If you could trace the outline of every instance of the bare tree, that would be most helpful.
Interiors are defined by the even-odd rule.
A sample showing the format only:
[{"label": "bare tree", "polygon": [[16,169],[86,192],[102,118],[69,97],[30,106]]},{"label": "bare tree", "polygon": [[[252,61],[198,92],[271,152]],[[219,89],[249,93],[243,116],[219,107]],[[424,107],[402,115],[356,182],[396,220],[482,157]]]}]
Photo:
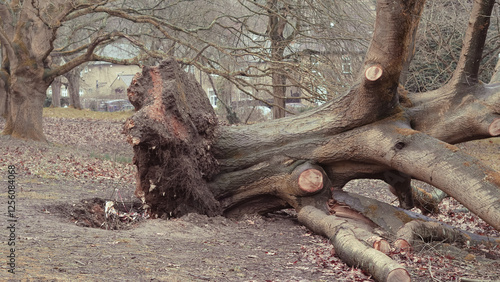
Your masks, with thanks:
[{"label": "bare tree", "polygon": [[[412,178],[426,182],[449,194],[496,229],[500,231],[500,174],[459,149],[454,143],[500,135],[500,92],[498,68],[492,76],[490,85],[479,81],[479,71],[495,0],[476,0],[473,4],[457,64],[448,82],[435,90],[421,93],[410,93],[400,85],[402,73],[411,61],[416,31],[425,5],[425,0],[378,0],[372,40],[354,85],[350,90],[322,106],[299,115],[247,126],[219,127],[214,112],[201,89],[173,60],[165,61],[157,67],[145,67],[130,88],[129,97],[138,112],[124,124],[127,138],[134,149],[138,175],[136,194],[145,204],[153,216],[164,217],[178,216],[193,211],[210,215],[222,214],[232,216],[291,207],[296,209],[299,221],[314,231],[330,238],[337,255],[349,264],[363,268],[379,281],[410,281],[410,276],[406,270],[383,253],[395,248],[407,248],[418,240],[444,239],[466,243],[499,242],[494,239],[477,236],[433,222],[405,210],[422,204],[415,201],[410,182]],[[359,178],[381,179],[390,184],[403,209],[341,191],[348,181]]]},{"label": "bare tree", "polygon": [[114,33],[95,34],[89,43],[82,44],[78,50],[83,53],[63,65],[57,66],[51,64],[51,54],[54,50],[54,43],[57,38],[58,31],[66,21],[79,16],[78,12],[100,5],[101,1],[14,1],[0,2],[1,25],[0,32],[0,41],[2,48],[2,76],[4,87],[0,93],[0,99],[2,106],[0,113],[2,117],[6,118],[6,125],[2,133],[16,137],[37,140],[45,140],[42,124],[42,109],[47,89],[54,79],[86,61],[100,60],[93,52],[100,44],[112,41],[118,35]]},{"label": "bare tree", "polygon": [[[274,118],[285,117],[287,90],[292,86],[301,90],[300,98],[312,101],[327,101],[337,90],[335,85],[349,85],[351,79],[345,79],[346,69],[343,73],[339,72],[341,62],[332,63],[331,59],[341,57],[350,58],[365,51],[368,42],[371,13],[370,6],[362,1],[331,3],[327,1],[305,1],[299,0],[277,1],[248,1],[240,0],[235,8],[236,12],[228,11],[218,30],[231,34],[231,49],[225,49],[224,52],[230,54],[228,61],[223,64],[236,66],[238,72],[231,78],[225,77],[237,85],[242,91],[259,100],[272,105]],[[270,102],[265,97],[257,93],[265,93],[273,98]],[[248,91],[248,86],[255,91]]]},{"label": "bare tree", "polygon": [[[0,2],[0,15],[2,20],[0,30],[0,43],[2,47],[2,67],[1,71],[2,85],[0,92],[0,115],[6,119],[6,125],[2,133],[16,137],[37,140],[45,140],[42,123],[42,109],[48,87],[56,77],[67,73],[76,67],[88,61],[105,61],[124,64],[140,64],[149,56],[144,53],[125,59],[100,56],[97,52],[102,46],[121,39],[143,46],[140,40],[141,33],[145,25],[155,27],[164,36],[168,38],[170,31],[181,29],[166,21],[161,21],[154,15],[155,11],[163,11],[173,4],[160,1],[103,1],[95,0],[85,1],[81,0],[67,1],[19,1],[14,0]],[[138,25],[130,29],[128,15],[136,15],[142,12],[152,15],[150,19],[137,20]],[[188,50],[192,46],[181,38],[169,38],[174,42],[183,43]],[[65,57],[62,64],[51,64],[52,57]],[[72,104],[78,108],[78,103],[75,99]],[[70,94],[75,92],[70,86]],[[180,0],[176,3],[186,2]],[[187,33],[194,32],[183,30]]]}]

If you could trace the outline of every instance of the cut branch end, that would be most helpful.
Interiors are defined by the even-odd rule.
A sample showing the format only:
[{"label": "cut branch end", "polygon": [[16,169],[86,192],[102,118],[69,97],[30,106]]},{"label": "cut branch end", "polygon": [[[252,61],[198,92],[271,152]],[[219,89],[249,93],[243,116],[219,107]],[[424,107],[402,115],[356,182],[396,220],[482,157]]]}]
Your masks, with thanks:
[{"label": "cut branch end", "polygon": [[411,281],[410,275],[409,274],[407,270],[402,268],[398,268],[391,271],[388,276],[386,281],[396,281],[398,282]]},{"label": "cut branch end", "polygon": [[410,252],[412,248],[411,247],[410,243],[407,240],[403,239],[399,238],[401,239],[397,239],[393,244],[396,249],[396,250],[404,252]]},{"label": "cut branch end", "polygon": [[378,240],[373,243],[373,248],[385,254],[389,254],[391,250],[391,247],[388,241],[383,239],[379,240]]},{"label": "cut branch end", "polygon": [[491,123],[488,130],[490,135],[492,136],[496,136],[500,135],[500,118],[497,118]]},{"label": "cut branch end", "polygon": [[365,74],[366,79],[370,81],[375,81],[379,79],[382,75],[383,74],[383,70],[381,66],[379,65],[375,65],[366,69]]},{"label": "cut branch end", "polygon": [[300,189],[306,192],[315,192],[323,188],[323,176],[322,172],[316,169],[309,169],[302,172],[299,177],[298,182]]}]

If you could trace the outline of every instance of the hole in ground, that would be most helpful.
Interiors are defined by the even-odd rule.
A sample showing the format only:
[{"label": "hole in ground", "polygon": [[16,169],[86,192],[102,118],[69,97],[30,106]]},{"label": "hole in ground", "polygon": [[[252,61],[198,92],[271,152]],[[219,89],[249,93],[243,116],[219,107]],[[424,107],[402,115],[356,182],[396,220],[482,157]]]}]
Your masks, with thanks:
[{"label": "hole in ground", "polygon": [[[82,199],[78,204],[72,204],[64,203],[62,204],[44,207],[43,211],[46,213],[52,213],[57,215],[70,221],[78,226],[104,229],[109,230],[117,230],[130,229],[134,227],[140,222],[144,220],[148,217],[142,208],[142,205],[139,201],[135,202],[114,202],[110,200],[106,200],[101,198]],[[108,207],[106,210],[106,204],[108,201]]]}]

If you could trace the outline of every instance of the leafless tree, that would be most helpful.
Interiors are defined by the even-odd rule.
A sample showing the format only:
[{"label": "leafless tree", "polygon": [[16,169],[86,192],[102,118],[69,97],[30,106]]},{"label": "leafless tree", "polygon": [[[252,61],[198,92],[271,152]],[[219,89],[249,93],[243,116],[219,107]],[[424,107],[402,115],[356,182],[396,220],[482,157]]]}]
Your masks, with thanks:
[{"label": "leafless tree", "polygon": [[[249,95],[273,106],[273,117],[278,118],[285,116],[287,91],[291,87],[298,88],[300,97],[312,101],[325,101],[331,98],[334,93],[339,91],[339,85],[345,87],[354,79],[350,76],[346,79],[345,74],[352,74],[352,69],[356,64],[356,58],[366,50],[372,15],[371,6],[363,1],[345,2],[288,0],[284,1],[250,1],[240,0],[225,16],[216,30],[221,34],[227,34],[226,45],[232,47],[221,50],[226,54],[226,60],[217,60],[218,64],[224,63],[224,67],[232,66],[236,68],[231,77],[223,76]],[[342,72],[340,60],[333,64],[332,60],[344,57],[349,67]],[[273,98],[270,102],[263,93]],[[219,69],[214,61],[209,63]]]}]

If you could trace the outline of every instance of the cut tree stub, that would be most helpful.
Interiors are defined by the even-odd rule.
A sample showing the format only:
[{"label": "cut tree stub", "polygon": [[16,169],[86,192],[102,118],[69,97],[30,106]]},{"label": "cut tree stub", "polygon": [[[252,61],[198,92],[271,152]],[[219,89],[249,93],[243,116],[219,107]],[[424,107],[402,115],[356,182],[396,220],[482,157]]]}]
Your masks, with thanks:
[{"label": "cut tree stub", "polygon": [[370,80],[371,81],[375,81],[379,79],[382,76],[383,72],[382,66],[378,65],[373,65],[366,69],[365,74],[366,79]]},{"label": "cut tree stub", "polygon": [[402,282],[411,281],[410,275],[409,274],[407,270],[401,268],[399,269],[395,269],[389,273],[388,278],[387,276],[387,281],[393,281]]},{"label": "cut tree stub", "polygon": [[500,118],[497,118],[491,123],[488,130],[491,136],[496,136],[500,135]]},{"label": "cut tree stub", "polygon": [[311,192],[309,193],[315,192],[323,188],[323,173],[316,169],[308,169],[301,173],[299,177],[298,182],[300,189],[301,189],[306,192]]},{"label": "cut tree stub", "polygon": [[405,252],[409,252],[413,249],[412,248],[409,242],[404,239],[401,239],[401,238],[394,241],[393,246],[395,247],[397,251]]},{"label": "cut tree stub", "polygon": [[391,247],[388,241],[383,239],[382,239],[375,241],[373,244],[373,248],[385,254],[389,254],[391,250]]}]

